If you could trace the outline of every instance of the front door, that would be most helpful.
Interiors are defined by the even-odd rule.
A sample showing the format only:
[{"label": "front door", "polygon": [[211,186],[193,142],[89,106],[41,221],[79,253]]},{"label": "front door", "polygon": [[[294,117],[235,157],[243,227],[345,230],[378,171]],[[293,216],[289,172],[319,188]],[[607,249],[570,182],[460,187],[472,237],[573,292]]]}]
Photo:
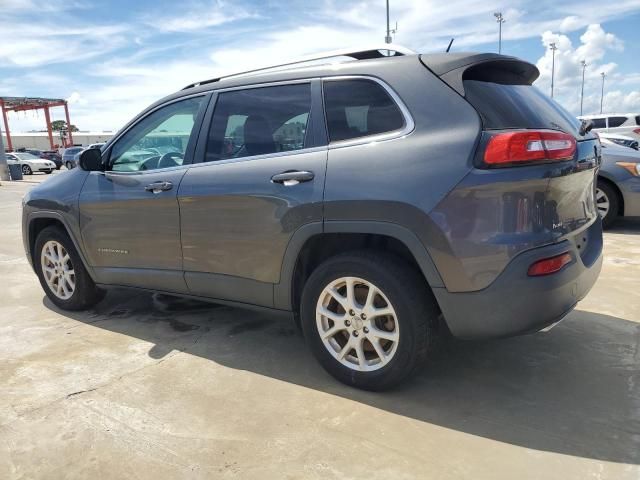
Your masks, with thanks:
[{"label": "front door", "polygon": [[284,252],[294,232],[303,225],[322,222],[322,204],[327,152],[313,127],[316,108],[312,108],[311,82],[253,88],[219,93],[201,159],[189,169],[182,182],[178,194],[181,213],[181,231],[184,261],[185,279],[192,294],[265,306],[273,306],[273,285],[279,282]]},{"label": "front door", "polygon": [[180,241],[180,220],[177,191],[192,159],[196,131],[199,124],[198,114],[204,106],[205,95],[176,101],[156,109],[141,119],[103,153],[108,164],[106,172],[90,172],[80,195],[80,227],[88,261],[94,269],[98,282],[180,292],[186,292],[182,269],[182,253]]}]

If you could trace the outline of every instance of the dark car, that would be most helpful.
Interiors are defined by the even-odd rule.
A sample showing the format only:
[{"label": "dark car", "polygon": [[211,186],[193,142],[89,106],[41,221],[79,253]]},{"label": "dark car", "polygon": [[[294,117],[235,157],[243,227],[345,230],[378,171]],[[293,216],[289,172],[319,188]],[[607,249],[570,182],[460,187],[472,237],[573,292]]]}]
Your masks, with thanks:
[{"label": "dark car", "polygon": [[147,108],[101,149],[82,152],[78,168],[31,189],[24,200],[23,231],[25,250],[49,299],[63,310],[87,309],[102,299],[108,286],[127,286],[282,314],[298,321],[310,349],[328,372],[347,384],[367,389],[387,389],[417,370],[443,331],[468,340],[504,337],[549,329],[575,307],[595,283],[601,267],[602,226],[595,202],[595,183],[601,148],[595,134],[581,130],[581,123],[531,84],[540,74],[535,66],[517,58],[493,54],[458,53],[419,55],[394,47],[390,57],[386,48],[343,53],[356,60],[339,64],[293,65],[217,78],[190,85]]},{"label": "dark car", "polygon": [[70,170],[76,167],[75,155],[83,150],[83,146],[72,146],[74,147],[69,147],[64,150],[62,156],[62,161],[66,168]]}]

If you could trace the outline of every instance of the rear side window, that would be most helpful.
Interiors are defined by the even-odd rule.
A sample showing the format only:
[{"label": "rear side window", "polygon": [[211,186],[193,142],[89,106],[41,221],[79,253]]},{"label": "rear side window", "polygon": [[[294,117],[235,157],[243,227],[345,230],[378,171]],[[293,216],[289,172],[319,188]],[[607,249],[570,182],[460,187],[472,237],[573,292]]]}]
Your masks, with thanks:
[{"label": "rear side window", "polygon": [[640,125],[640,115],[635,117],[635,121],[636,125]]},{"label": "rear side window", "polygon": [[609,117],[608,122],[609,120],[609,128],[611,128],[618,127],[622,125],[627,121],[627,117],[617,116],[613,117]]},{"label": "rear side window", "polygon": [[591,119],[593,126],[593,128],[599,129],[602,128],[607,128],[606,123],[606,119],[604,118],[595,118]]},{"label": "rear side window", "polygon": [[383,87],[375,81],[364,79],[354,79],[352,80],[335,80],[325,81],[323,88],[329,137],[331,142],[351,139],[384,133],[402,129],[406,123],[398,106]]},{"label": "rear side window", "polygon": [[473,105],[480,115],[485,129],[531,128],[560,130],[573,135],[578,135],[580,123],[577,119],[557,103],[538,90],[535,86],[527,85],[502,84],[476,80],[464,80],[465,98]]},{"label": "rear side window", "polygon": [[221,93],[217,100],[209,133],[205,161],[214,161],[304,149],[311,104],[311,88],[309,83],[297,84],[239,90]]}]

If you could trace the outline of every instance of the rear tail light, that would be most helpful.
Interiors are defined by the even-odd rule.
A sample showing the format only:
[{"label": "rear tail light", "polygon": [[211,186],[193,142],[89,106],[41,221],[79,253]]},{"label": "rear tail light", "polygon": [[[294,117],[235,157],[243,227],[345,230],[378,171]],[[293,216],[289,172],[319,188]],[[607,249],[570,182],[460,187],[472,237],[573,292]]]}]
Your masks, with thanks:
[{"label": "rear tail light", "polygon": [[568,253],[563,253],[563,254],[545,259],[534,262],[528,269],[528,276],[541,276],[551,274],[557,272],[572,261],[572,256]]},{"label": "rear tail light", "polygon": [[636,134],[640,135],[640,128],[636,128],[638,129],[634,129],[633,132]]},{"label": "rear tail light", "polygon": [[538,131],[525,130],[493,134],[487,145],[484,154],[484,163],[490,166],[506,166],[524,163],[568,160],[574,157],[576,150],[576,141],[574,137],[568,134],[561,132],[542,130]]}]

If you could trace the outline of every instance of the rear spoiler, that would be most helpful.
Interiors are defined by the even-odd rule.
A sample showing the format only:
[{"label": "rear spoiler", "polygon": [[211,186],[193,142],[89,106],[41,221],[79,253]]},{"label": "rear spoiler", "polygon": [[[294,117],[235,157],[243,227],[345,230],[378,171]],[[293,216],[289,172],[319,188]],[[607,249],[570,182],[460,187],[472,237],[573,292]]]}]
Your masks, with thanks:
[{"label": "rear spoiler", "polygon": [[540,75],[539,71],[535,65],[515,57],[489,53],[441,53],[420,55],[421,62],[430,70],[461,95],[465,96],[463,80],[472,80],[515,85],[531,85]]}]

